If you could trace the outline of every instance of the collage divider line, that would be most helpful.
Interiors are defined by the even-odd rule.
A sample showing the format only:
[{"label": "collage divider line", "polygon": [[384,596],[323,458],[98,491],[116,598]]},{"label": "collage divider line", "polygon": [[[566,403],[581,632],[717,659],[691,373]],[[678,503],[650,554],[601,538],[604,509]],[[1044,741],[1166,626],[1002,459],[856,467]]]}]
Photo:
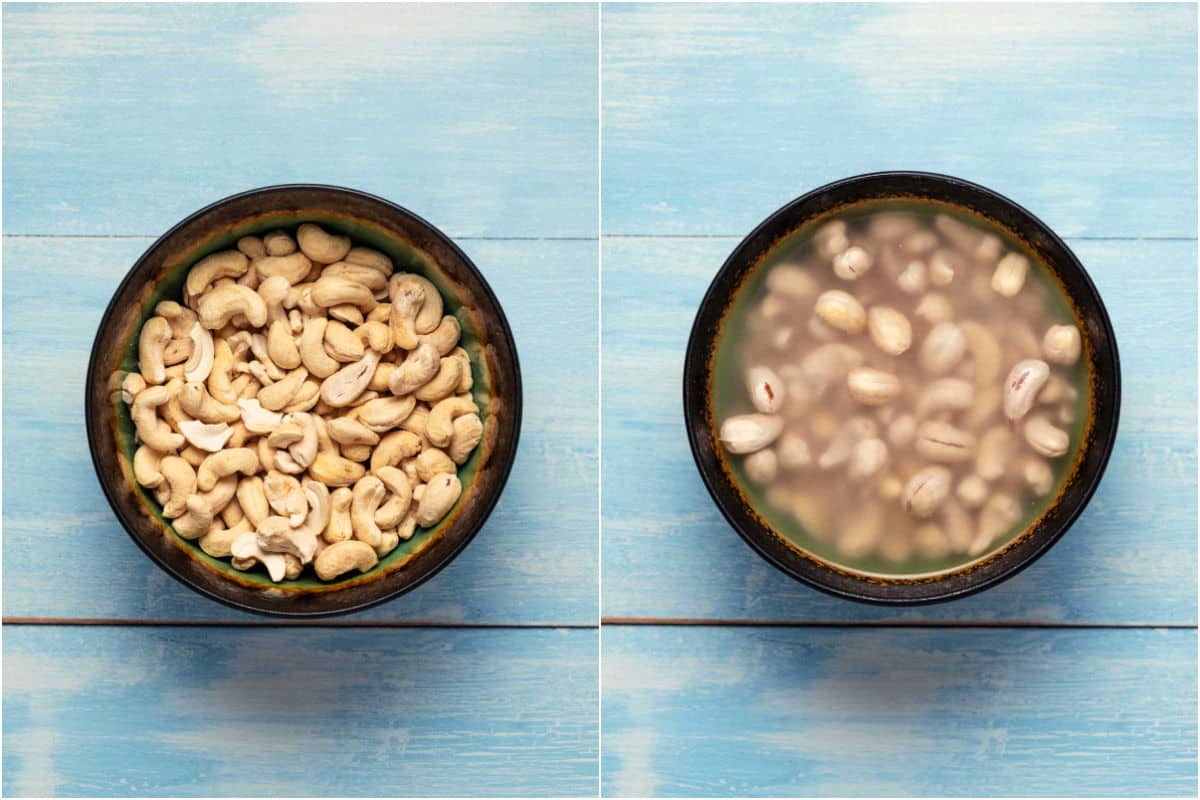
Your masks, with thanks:
[{"label": "collage divider line", "polygon": [[175,627],[208,628],[313,628],[336,629],[416,629],[474,630],[596,630],[600,625],[589,623],[483,623],[461,623],[424,620],[399,621],[339,620],[268,620],[179,620],[157,619],[4,617],[1,623],[6,626],[23,627]]}]

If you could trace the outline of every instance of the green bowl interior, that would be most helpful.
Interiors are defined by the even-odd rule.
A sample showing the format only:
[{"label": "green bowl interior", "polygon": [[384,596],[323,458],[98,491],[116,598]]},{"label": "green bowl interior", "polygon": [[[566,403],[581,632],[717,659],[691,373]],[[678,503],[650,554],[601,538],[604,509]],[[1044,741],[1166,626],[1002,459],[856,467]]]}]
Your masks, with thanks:
[{"label": "green bowl interior", "polygon": [[[169,266],[139,310],[132,333],[123,343],[119,368],[122,373],[138,371],[138,332],[162,300],[182,301],[183,285],[190,267],[207,254],[234,247],[239,237],[259,235],[278,228],[293,229],[302,222],[312,222],[330,230],[350,236],[354,243],[380,250],[391,258],[397,271],[419,273],[434,283],[444,299],[445,313],[455,315],[463,330],[460,344],[470,356],[474,385],[472,391],[484,428],[483,443],[489,440],[489,426],[496,424],[489,407],[490,380],[481,351],[480,333],[475,318],[464,309],[449,280],[434,263],[393,232],[364,220],[324,211],[277,212],[242,223],[202,241]],[[274,584],[260,566],[248,571],[235,570],[227,560],[208,556],[196,543],[177,535],[151,492],[134,484],[144,510],[161,524],[178,546],[189,551],[193,557],[219,573],[265,588],[324,591],[350,583],[360,583],[409,559],[456,519],[452,512],[432,529],[418,528],[411,539],[403,541],[366,575],[351,573],[336,581],[318,581],[308,570],[299,578]],[[115,431],[118,447],[124,459],[131,464],[137,445],[129,408],[114,394]],[[483,458],[484,444],[480,445],[458,471],[465,499]]]}]

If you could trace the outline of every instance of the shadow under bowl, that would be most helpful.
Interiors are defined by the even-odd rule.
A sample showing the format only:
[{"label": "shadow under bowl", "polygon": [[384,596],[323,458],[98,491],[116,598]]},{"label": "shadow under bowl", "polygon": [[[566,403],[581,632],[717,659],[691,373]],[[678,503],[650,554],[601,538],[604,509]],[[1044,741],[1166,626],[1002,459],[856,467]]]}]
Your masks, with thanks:
[{"label": "shadow under bowl", "polygon": [[[256,189],[227,198],[193,213],[158,239],[135,263],[117,289],[104,314],[93,344],[86,383],[85,414],[90,451],[101,486],[119,520],[139,547],[173,577],[202,594],[236,608],[270,615],[311,618],[360,610],[407,592],[435,574],[459,553],[484,525],[502,491],[516,455],[521,419],[521,380],[515,343],[503,311],[480,271],[450,239],[418,216],[386,200],[354,190],[320,185],[287,185]],[[473,393],[485,429],[480,444],[459,471],[464,493],[446,518],[431,530],[420,529],[366,573],[353,573],[326,584],[307,573],[299,579],[273,584],[262,570],[236,571],[226,559],[213,558],[174,532],[151,493],[133,481],[132,459],[136,444],[128,409],[120,398],[119,384],[126,374],[137,370],[138,333],[160,300],[181,300],[183,283],[192,264],[212,252],[232,248],[240,237],[294,226],[311,221],[389,255],[398,271],[417,272],[434,282],[444,299],[445,313],[455,315],[462,328],[462,345],[472,359]]]},{"label": "shadow under bowl", "polygon": [[[931,603],[965,596],[1001,582],[1035,561],[1067,531],[1096,491],[1114,445],[1120,408],[1120,366],[1115,336],[1103,302],[1082,264],[1059,237],[1026,209],[987,188],[952,177],[930,173],[899,171],[855,176],[817,188],[776,211],[741,242],[717,272],[699,307],[686,349],[683,388],[685,422],[692,453],[708,491],[727,520],[760,555],[788,575],[827,593],[855,600],[890,605]],[[1091,383],[1091,424],[1069,477],[1053,504],[1031,526],[998,551],[963,566],[929,575],[914,576],[865,574],[841,568],[788,541],[757,514],[727,468],[717,438],[713,406],[714,356],[728,312],[740,288],[780,241],[800,228],[864,202],[882,200],[933,201],[968,211],[1006,230],[1034,253],[1062,284],[1080,319]]]}]

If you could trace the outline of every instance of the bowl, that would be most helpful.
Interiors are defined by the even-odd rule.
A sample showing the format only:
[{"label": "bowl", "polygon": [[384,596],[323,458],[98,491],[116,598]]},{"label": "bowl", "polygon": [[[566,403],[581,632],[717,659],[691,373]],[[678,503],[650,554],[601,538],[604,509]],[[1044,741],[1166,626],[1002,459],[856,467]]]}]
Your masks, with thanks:
[{"label": "bowl", "polygon": [[[315,185],[283,185],[252,190],[222,200],[193,213],[160,237],[134,264],[116,290],[102,318],[92,348],[86,384],[85,413],[89,446],[99,481],[114,512],[136,544],[170,575],[207,597],[243,610],[288,617],[316,617],[359,610],[412,590],[451,561],[480,530],[500,496],[516,455],[521,419],[521,383],[516,347],[503,311],[479,269],[447,236],[413,213],[386,200],[352,189]],[[295,225],[312,221],[389,255],[399,271],[419,272],[432,281],[443,295],[447,314],[455,314],[462,327],[462,345],[472,359],[475,397],[484,427],[482,440],[468,461],[458,469],[464,492],[455,507],[433,530],[422,530],[380,560],[375,568],[324,584],[310,574],[274,585],[262,571],[237,571],[225,560],[213,558],[174,532],[151,493],[134,482],[131,465],[135,444],[132,424],[117,387],[127,372],[136,371],[138,331],[161,299],[180,300],[182,283],[191,264],[211,252],[233,247],[239,237]]]},{"label": "bowl", "polygon": [[[730,524],[762,557],[792,577],[822,591],[853,600],[890,605],[931,603],[968,595],[1012,577],[1047,551],[1077,519],[1097,488],[1115,443],[1120,405],[1120,368],[1115,336],[1103,302],[1082,264],[1055,232],[1027,210],[990,189],[950,176],[918,172],[881,172],[852,177],[817,188],[780,208],[743,239],[719,270],[701,301],[686,349],[683,383],[685,424],[693,456],[709,493]],[[712,403],[713,361],[721,331],[738,290],[778,241],[807,223],[862,202],[883,199],[928,200],[951,204],[983,217],[1007,230],[1038,256],[1059,279],[1081,320],[1092,390],[1091,425],[1065,486],[1048,510],[1004,547],[969,564],[934,574],[899,576],[860,573],[834,565],[784,538],[757,513],[735,481],[717,441]]]}]

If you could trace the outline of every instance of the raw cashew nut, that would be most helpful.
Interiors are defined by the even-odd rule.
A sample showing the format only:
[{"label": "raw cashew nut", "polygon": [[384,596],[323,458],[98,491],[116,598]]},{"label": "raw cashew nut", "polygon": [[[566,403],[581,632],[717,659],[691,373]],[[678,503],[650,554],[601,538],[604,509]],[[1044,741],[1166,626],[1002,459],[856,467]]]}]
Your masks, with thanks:
[{"label": "raw cashew nut", "polygon": [[367,266],[375,270],[387,278],[392,274],[394,267],[390,258],[382,252],[363,246],[355,246],[344,256],[344,261],[354,264]]},{"label": "raw cashew nut", "polygon": [[385,530],[397,527],[408,513],[412,500],[412,491],[409,481],[402,471],[393,467],[382,467],[376,474],[387,490],[389,495],[381,507],[376,511],[374,519],[377,526]]},{"label": "raw cashew nut", "polygon": [[139,485],[151,489],[159,486],[163,483],[164,479],[159,467],[163,454],[142,444],[135,452],[133,462],[133,472],[135,479]]},{"label": "raw cashew nut", "polygon": [[194,344],[190,338],[177,339],[171,339],[163,350],[163,362],[166,367],[172,367],[186,362],[191,356],[194,349]]},{"label": "raw cashew nut", "polygon": [[329,581],[353,569],[363,573],[374,567],[378,562],[378,557],[374,549],[366,543],[355,540],[333,542],[317,556],[314,563],[317,576],[324,581]]},{"label": "raw cashew nut", "polygon": [[363,285],[373,292],[379,291],[387,287],[388,276],[373,267],[343,260],[325,267],[321,274],[322,277],[335,277],[347,279]]},{"label": "raw cashew nut", "polygon": [[302,468],[307,468],[314,462],[318,449],[318,439],[316,423],[311,414],[301,412],[292,414],[292,418],[302,429],[302,438],[288,447],[288,453],[295,462]]},{"label": "raw cashew nut", "polygon": [[416,524],[424,528],[430,528],[444,517],[461,496],[462,488],[459,478],[453,474],[440,474],[427,484],[418,504],[416,515]]},{"label": "raw cashew nut", "polygon": [[370,289],[357,282],[339,277],[322,277],[313,286],[311,290],[312,302],[319,307],[324,308],[347,304],[355,306],[364,313],[370,312],[376,306],[376,301]]},{"label": "raw cashew nut", "polygon": [[422,304],[415,319],[414,327],[417,334],[429,334],[440,324],[444,309],[442,297],[433,283],[424,277],[413,273],[397,273],[390,278],[389,289],[389,297],[395,305],[395,296],[401,287],[408,285],[415,285],[421,287],[424,295]]},{"label": "raw cashew nut", "polygon": [[219,402],[226,404],[237,402],[237,393],[232,387],[231,376],[235,367],[235,360],[230,346],[226,340],[219,339],[214,342],[214,352],[212,365],[207,380],[207,387],[211,395]]},{"label": "raw cashew nut", "polygon": [[258,393],[257,398],[262,407],[272,411],[279,411],[292,402],[308,375],[307,371],[302,365],[288,373],[286,377],[262,389]]},{"label": "raw cashew nut", "polygon": [[243,534],[253,531],[249,519],[245,518],[225,529],[212,529],[200,538],[198,544],[205,553],[216,558],[230,557],[232,543]]},{"label": "raw cashew nut", "polygon": [[303,522],[307,509],[307,502],[298,480],[294,477],[271,469],[264,480],[264,491],[270,507],[278,514],[287,518],[291,524],[298,525]]},{"label": "raw cashew nut", "polygon": [[265,325],[267,312],[265,303],[256,291],[235,283],[212,288],[197,300],[200,324],[210,330],[217,330],[225,327],[235,317],[242,314],[253,327],[261,327]]},{"label": "raw cashew nut", "polygon": [[186,539],[191,540],[198,539],[206,534],[212,524],[214,516],[213,510],[203,498],[197,495],[192,495],[186,498],[186,512],[173,521],[172,526],[177,534]]},{"label": "raw cashew nut", "polygon": [[165,426],[161,426],[156,409],[170,402],[170,393],[165,386],[152,386],[138,394],[131,409],[131,418],[135,425],[137,436],[144,445],[161,453],[169,453],[183,446],[185,440],[182,435],[175,433]]},{"label": "raw cashew nut", "polygon": [[197,322],[192,326],[188,336],[193,345],[191,354],[184,365],[184,379],[188,382],[203,382],[208,379],[212,369],[215,357],[214,344],[211,334]]},{"label": "raw cashew nut", "polygon": [[442,400],[432,407],[426,425],[426,436],[435,447],[441,448],[448,445],[453,435],[453,423],[458,417],[479,412],[478,406],[469,398],[455,396]]},{"label": "raw cashew nut", "polygon": [[432,403],[442,400],[455,392],[461,380],[462,362],[457,358],[452,356],[440,359],[440,365],[438,373],[424,385],[416,389],[413,393],[417,400]]},{"label": "raw cashew nut", "polygon": [[327,353],[324,344],[325,332],[329,322],[325,317],[312,317],[306,321],[300,338],[299,351],[303,365],[317,378],[326,378],[332,375],[341,368],[341,364]]},{"label": "raw cashew nut", "polygon": [[256,562],[260,563],[267,569],[269,576],[273,582],[278,582],[286,578],[286,560],[282,554],[266,552],[259,547],[256,532],[251,531],[240,536],[231,543],[230,550],[236,568],[237,563]]},{"label": "raw cashew nut", "polygon": [[257,434],[270,434],[281,424],[283,415],[278,412],[264,409],[257,398],[237,399],[237,405],[240,409],[242,421],[248,431]]},{"label": "raw cashew nut", "polygon": [[406,459],[416,455],[421,449],[422,444],[420,438],[412,432],[401,430],[387,434],[383,437],[372,453],[370,467],[371,471],[377,473],[381,467],[390,466],[394,467]]},{"label": "raw cashew nut", "polygon": [[326,379],[321,385],[321,399],[333,408],[348,406],[364,392],[380,359],[380,354],[368,349],[361,360],[348,365]]},{"label": "raw cashew nut", "polygon": [[[197,485],[201,491],[210,491],[220,478],[237,473],[241,473],[248,476],[252,475],[260,469],[260,462],[254,450],[248,448],[225,449],[206,458],[197,472]],[[244,510],[247,504],[242,501]]]},{"label": "raw cashew nut", "polygon": [[275,230],[269,232],[263,236],[263,242],[267,254],[271,256],[282,256],[289,255],[297,251],[296,241],[287,233],[281,230]]},{"label": "raw cashew nut", "polygon": [[159,468],[170,491],[169,499],[163,506],[163,515],[169,518],[176,518],[186,511],[186,501],[189,496],[195,493],[197,482],[197,474],[193,467],[183,459],[177,456],[166,456],[160,461]]},{"label": "raw cashew nut", "polygon": [[328,426],[330,437],[341,445],[368,445],[373,446],[379,443],[379,435],[361,422],[350,417],[341,417],[328,421]]},{"label": "raw cashew nut", "polygon": [[303,564],[309,563],[315,557],[317,546],[316,536],[310,531],[302,528],[292,528],[286,518],[278,516],[270,516],[256,530],[258,548],[266,552],[294,555]]},{"label": "raw cashew nut", "polygon": [[331,544],[340,541],[344,541],[353,538],[353,530],[350,512],[353,494],[351,489],[344,486],[336,489],[330,494],[330,518],[323,535],[326,541]]},{"label": "raw cashew nut", "polygon": [[228,250],[212,254],[199,261],[190,269],[185,284],[185,297],[196,298],[203,294],[220,278],[240,278],[249,268],[249,261],[245,255],[237,251]]},{"label": "raw cashew nut", "polygon": [[187,337],[193,325],[198,321],[198,317],[191,309],[172,301],[161,301],[155,307],[155,313],[167,320],[170,325],[172,336],[177,339]]},{"label": "raw cashew nut", "polygon": [[383,433],[400,425],[412,412],[417,401],[411,394],[401,397],[383,397],[372,400],[359,407],[356,414],[358,421],[375,433]]},{"label": "raw cashew nut", "polygon": [[468,459],[482,438],[483,428],[481,420],[477,413],[472,413],[454,418],[452,436],[446,452],[455,463],[461,465]]},{"label": "raw cashew nut", "polygon": [[255,261],[254,266],[262,283],[273,277],[283,277],[290,285],[295,286],[305,279],[312,268],[312,263],[309,258],[302,253],[296,253],[280,256],[269,256]]},{"label": "raw cashew nut", "polygon": [[433,346],[427,343],[422,343],[416,347],[394,371],[390,379],[389,387],[394,395],[400,396],[412,393],[435,377],[440,370],[441,360]]},{"label": "raw cashew nut", "polygon": [[156,315],[145,322],[139,335],[139,365],[141,373],[147,383],[152,385],[163,384],[166,380],[166,373],[164,351],[172,337],[170,326],[167,320]]},{"label": "raw cashew nut", "polygon": [[418,478],[423,482],[428,482],[439,474],[456,474],[456,465],[442,450],[435,448],[428,448],[423,450],[414,459]]},{"label": "raw cashew nut", "polygon": [[179,391],[178,399],[182,410],[192,417],[207,423],[231,423],[241,419],[242,413],[238,406],[220,403],[209,394],[203,383],[185,383]]},{"label": "raw cashew nut", "polygon": [[297,241],[302,252],[314,262],[321,264],[330,264],[342,260],[349,252],[351,248],[351,242],[349,236],[330,234],[319,226],[311,223],[302,223],[297,230]]},{"label": "raw cashew nut", "polygon": [[336,360],[343,363],[357,361],[363,357],[365,350],[364,342],[341,322],[331,321],[326,325],[324,345],[327,353]]},{"label": "raw cashew nut", "polygon": [[440,356],[445,356],[453,350],[458,343],[461,336],[461,326],[457,318],[451,315],[446,315],[432,332],[417,337],[419,342],[426,342],[434,346]]},{"label": "raw cashew nut", "polygon": [[394,280],[389,284],[390,311],[389,325],[392,331],[394,346],[406,350],[415,349],[420,342],[415,328],[417,315],[424,301],[425,292],[420,286],[411,282],[403,284]]},{"label": "raw cashew nut", "polygon": [[380,543],[381,532],[374,519],[376,512],[384,497],[385,487],[379,478],[372,474],[367,474],[354,485],[351,509],[351,520],[355,538],[366,543],[375,549]]},{"label": "raw cashew nut", "polygon": [[256,528],[270,515],[270,507],[266,495],[263,480],[256,476],[244,477],[239,481],[236,493],[237,502],[251,525]]},{"label": "raw cashew nut", "polygon": [[220,450],[227,444],[235,431],[225,422],[209,424],[196,420],[187,420],[180,423],[179,429],[189,443],[198,449],[209,452],[216,452]]},{"label": "raw cashew nut", "polygon": [[236,244],[237,249],[249,259],[253,259],[265,257],[267,253],[263,240],[256,236],[246,236],[240,238]]}]

